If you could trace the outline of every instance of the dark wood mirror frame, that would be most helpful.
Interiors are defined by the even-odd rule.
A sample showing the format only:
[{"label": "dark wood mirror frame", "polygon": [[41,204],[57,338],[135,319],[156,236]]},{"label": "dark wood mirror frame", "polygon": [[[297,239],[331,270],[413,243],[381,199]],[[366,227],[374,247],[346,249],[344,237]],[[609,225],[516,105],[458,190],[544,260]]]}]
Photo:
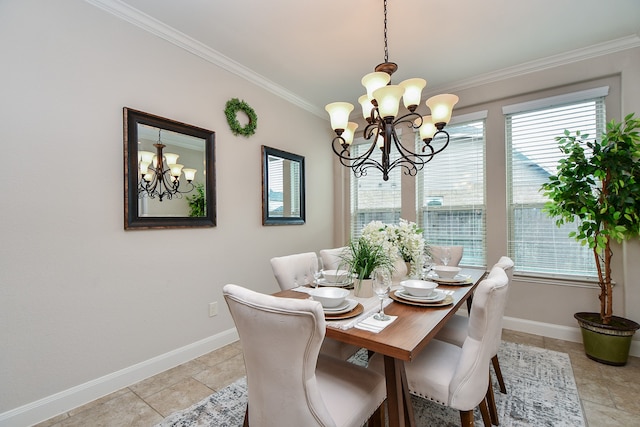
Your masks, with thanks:
[{"label": "dark wood mirror frame", "polygon": [[[262,201],[263,219],[263,225],[300,225],[305,223],[305,173],[304,158],[305,157],[262,145],[262,189],[263,197]],[[291,180],[285,180],[282,171],[275,171],[269,164],[274,161],[281,162],[283,168],[297,168],[298,176]],[[274,198],[270,190],[276,184],[283,187],[280,194]],[[278,175],[282,177],[278,182],[272,178]],[[278,205],[277,209],[269,209],[274,205]],[[275,210],[283,209],[276,215]]]},{"label": "dark wood mirror frame", "polygon": [[[124,229],[156,229],[202,227],[216,227],[215,157],[214,142],[216,132],[124,107],[123,111],[124,119]],[[203,140],[204,147],[203,154],[203,169],[197,171],[205,178],[200,180],[204,184],[205,208],[205,215],[196,217],[184,216],[159,216],[147,215],[141,216],[139,212],[140,200],[138,192],[139,179],[138,150],[140,125],[149,126]]]}]

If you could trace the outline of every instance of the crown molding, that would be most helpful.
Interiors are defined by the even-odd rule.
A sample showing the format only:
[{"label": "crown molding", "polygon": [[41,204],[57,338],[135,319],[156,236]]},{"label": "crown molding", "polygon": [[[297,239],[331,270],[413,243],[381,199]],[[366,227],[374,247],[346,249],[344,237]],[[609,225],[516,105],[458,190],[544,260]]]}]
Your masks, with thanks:
[{"label": "crown molding", "polygon": [[281,86],[215,50],[154,18],[134,8],[119,0],[85,0],[86,2],[99,8],[171,43],[223,69],[255,84],[260,87],[317,116],[326,119],[326,112]]},{"label": "crown molding", "polygon": [[597,57],[629,49],[640,47],[640,37],[636,34],[601,43],[587,47],[570,51],[533,61],[528,62],[489,73],[483,74],[473,78],[458,81],[448,85],[441,85],[435,86],[429,91],[434,93],[455,92],[504,80],[564,65]]}]

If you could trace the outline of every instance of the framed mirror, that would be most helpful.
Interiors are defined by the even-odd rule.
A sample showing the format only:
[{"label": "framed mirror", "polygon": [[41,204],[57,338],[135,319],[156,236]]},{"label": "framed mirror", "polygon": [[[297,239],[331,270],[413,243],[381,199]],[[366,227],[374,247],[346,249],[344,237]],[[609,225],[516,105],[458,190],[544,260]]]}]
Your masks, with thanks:
[{"label": "framed mirror", "polygon": [[124,112],[124,229],[133,229],[203,227],[212,227],[216,225],[216,211],[214,133],[215,132],[124,107]]},{"label": "framed mirror", "polygon": [[305,224],[305,178],[304,157],[262,145],[262,185],[263,199],[262,203],[263,217],[263,225],[278,225]]}]

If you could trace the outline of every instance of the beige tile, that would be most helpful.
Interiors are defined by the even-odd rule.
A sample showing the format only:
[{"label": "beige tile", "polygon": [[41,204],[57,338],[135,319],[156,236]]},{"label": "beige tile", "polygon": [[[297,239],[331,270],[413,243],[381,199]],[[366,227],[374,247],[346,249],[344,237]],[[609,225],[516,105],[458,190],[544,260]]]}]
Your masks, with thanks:
[{"label": "beige tile", "polygon": [[218,390],[233,382],[246,374],[243,356],[239,354],[197,374],[193,377],[195,378],[212,389]]},{"label": "beige tile", "polygon": [[79,407],[73,409],[69,411],[69,416],[72,416],[76,414],[87,410],[93,408],[91,407],[97,406],[124,395],[131,392],[126,387],[115,392],[109,394],[101,398],[95,400]]},{"label": "beige tile", "polygon": [[583,402],[586,401],[592,402],[611,407],[614,407],[614,401],[606,384],[603,384],[603,380],[600,378],[593,379],[579,376],[575,376],[576,384],[580,398]]},{"label": "beige tile", "polygon": [[200,401],[213,393],[214,391],[193,378],[189,378],[162,390],[155,394],[147,397],[145,400],[148,404],[164,417],[166,417],[176,411],[184,409]]},{"label": "beige tile", "polygon": [[603,377],[607,379],[609,384],[613,384],[627,387],[640,394],[640,369],[629,365],[625,366],[611,366],[603,364],[598,364]]},{"label": "beige tile", "polygon": [[512,331],[514,330],[503,329],[502,334],[502,340],[512,342],[524,344],[537,347],[544,348],[544,340],[542,336],[530,334],[522,332]]},{"label": "beige tile", "polygon": [[33,427],[49,427],[60,424],[57,424],[69,418],[69,414],[68,413],[64,413],[49,419],[40,423],[34,425]]},{"label": "beige tile", "polygon": [[584,347],[582,343],[578,343],[561,340],[547,337],[543,337],[544,345],[546,349],[552,350],[565,353],[572,354],[572,353],[579,354],[584,354]]},{"label": "beige tile", "polygon": [[608,387],[616,408],[617,408],[629,413],[640,415],[640,401],[638,397],[640,393],[637,387],[630,387],[618,384],[610,380]]},{"label": "beige tile", "polygon": [[587,401],[588,402],[583,402],[583,406],[588,424],[591,427],[613,427],[638,426],[638,416],[633,414],[628,413],[615,408],[610,407]]},{"label": "beige tile", "polygon": [[193,360],[146,379],[129,387],[134,392],[143,399],[173,385],[181,382],[191,377],[207,367],[198,360]]},{"label": "beige tile", "polygon": [[242,353],[242,349],[239,340],[233,343],[219,349],[206,354],[196,359],[195,360],[200,362],[210,367],[220,363],[224,361],[234,357]]},{"label": "beige tile", "polygon": [[112,427],[143,426],[150,426],[161,421],[163,417],[155,411],[141,399],[132,392],[128,391],[127,392],[115,398],[94,406],[84,411],[78,413],[53,425],[56,427],[84,427],[89,426]]}]

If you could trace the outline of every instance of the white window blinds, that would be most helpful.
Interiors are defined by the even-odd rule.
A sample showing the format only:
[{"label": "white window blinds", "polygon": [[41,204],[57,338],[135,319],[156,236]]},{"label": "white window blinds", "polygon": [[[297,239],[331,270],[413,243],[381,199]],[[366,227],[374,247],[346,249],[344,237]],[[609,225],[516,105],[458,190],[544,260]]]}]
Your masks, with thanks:
[{"label": "white window blinds", "polygon": [[542,183],[547,182],[549,176],[556,173],[556,165],[563,155],[554,137],[563,135],[565,129],[589,134],[589,139],[600,138],[605,126],[604,96],[607,87],[568,95],[565,99],[557,97],[536,101],[530,105],[520,104],[504,108],[506,129],[508,186],[509,224],[508,249],[518,272],[542,275],[591,277],[596,275],[592,251],[568,236],[569,232],[576,229],[576,225],[570,223],[557,228],[554,218],[549,217],[542,209],[547,200],[540,190]]},{"label": "white window blinds", "polygon": [[[384,181],[379,170],[371,168],[367,170],[367,175],[357,178],[352,175],[351,184],[351,238],[355,240],[360,237],[363,226],[374,220],[390,224],[399,224],[401,209],[401,168],[394,168],[389,173],[389,181]],[[370,146],[369,142],[361,138],[360,141],[355,141],[351,148],[353,156],[363,155]],[[375,150],[372,157],[381,162],[381,150]],[[397,150],[391,150],[391,161],[398,157]],[[364,142],[359,144],[356,142]]]},{"label": "white window blinds", "polygon": [[[418,224],[424,231],[425,238],[429,245],[462,245],[464,249],[461,265],[474,266],[486,266],[485,195],[485,125],[486,111],[476,114],[459,117],[445,128],[451,136],[448,147],[425,166],[418,176],[417,191]],[[417,147],[421,147],[423,143],[418,137]]]}]

